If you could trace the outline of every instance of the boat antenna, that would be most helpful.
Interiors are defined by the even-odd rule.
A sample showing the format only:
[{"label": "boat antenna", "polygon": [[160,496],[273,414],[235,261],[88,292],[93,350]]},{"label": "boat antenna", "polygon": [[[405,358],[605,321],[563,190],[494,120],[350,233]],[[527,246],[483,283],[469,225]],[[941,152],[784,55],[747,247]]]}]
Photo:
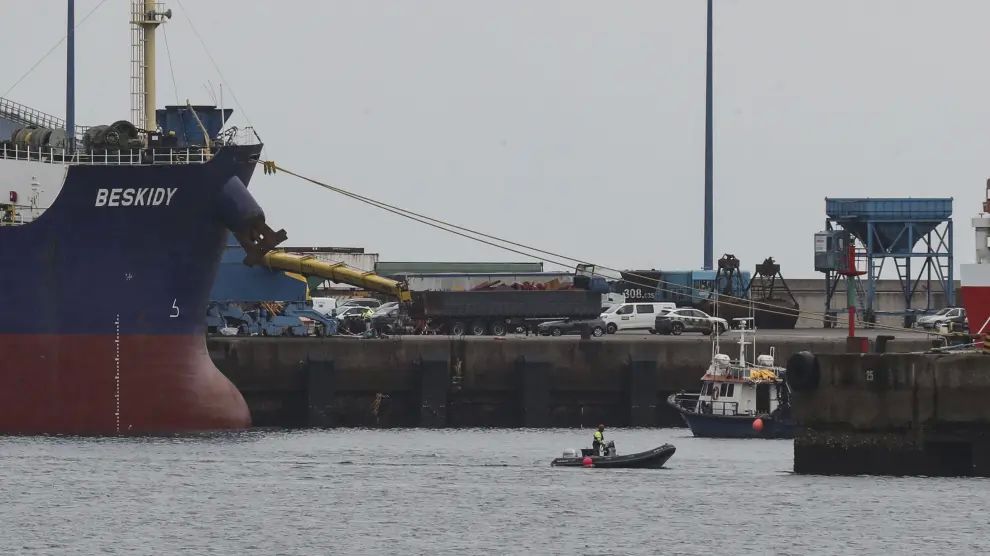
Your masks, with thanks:
[{"label": "boat antenna", "polygon": [[218,83],[219,89],[219,103],[221,118],[223,121],[223,125],[225,125],[226,121],[224,117],[225,113],[224,111],[223,94],[223,84],[222,80]]},{"label": "boat antenna", "polygon": [[66,82],[66,145],[70,154],[74,151],[75,135],[75,110],[74,87],[74,30],[75,26],[74,5],[74,0],[68,0],[67,5],[67,15]]},{"label": "boat antenna", "polygon": [[756,331],[755,309],[752,298],[750,298],[749,309],[750,314],[753,333],[752,338],[752,361],[756,361],[757,357],[757,353],[756,340],[757,336]]},{"label": "boat antenna", "polygon": [[[713,342],[713,356],[720,354],[720,335],[718,332],[718,326],[716,323],[713,327],[713,332],[712,336]],[[718,297],[719,295],[717,289],[714,293],[713,302],[714,316],[718,318]]]}]

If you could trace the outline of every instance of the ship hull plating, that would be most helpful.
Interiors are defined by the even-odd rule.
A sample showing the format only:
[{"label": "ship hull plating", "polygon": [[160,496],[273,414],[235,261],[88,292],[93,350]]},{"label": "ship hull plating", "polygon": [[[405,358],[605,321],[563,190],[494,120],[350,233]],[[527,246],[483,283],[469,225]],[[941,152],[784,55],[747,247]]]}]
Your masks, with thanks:
[{"label": "ship hull plating", "polygon": [[963,305],[966,309],[971,334],[990,334],[990,264],[968,264],[961,266],[961,293]]},{"label": "ship hull plating", "polygon": [[251,424],[247,406],[236,388],[215,368],[206,351],[203,314],[228,229],[241,227],[264,216],[246,189],[261,146],[223,148],[210,163],[167,166],[72,166],[55,202],[37,220],[25,225],[0,228],[0,258],[6,266],[0,277],[0,397],[0,434],[148,434],[245,428]]}]

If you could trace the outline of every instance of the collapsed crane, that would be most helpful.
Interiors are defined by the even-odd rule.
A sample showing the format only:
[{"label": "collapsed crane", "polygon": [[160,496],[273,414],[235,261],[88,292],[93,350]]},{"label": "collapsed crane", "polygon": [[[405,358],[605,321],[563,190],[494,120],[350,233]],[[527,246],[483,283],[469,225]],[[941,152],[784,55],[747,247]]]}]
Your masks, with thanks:
[{"label": "collapsed crane", "polygon": [[270,251],[262,257],[262,264],[268,268],[296,273],[305,276],[315,276],[337,282],[355,286],[394,297],[401,303],[408,303],[412,301],[411,293],[403,282],[386,278],[369,271],[364,271],[350,267],[343,263],[328,263],[309,255],[294,254],[280,251]]}]

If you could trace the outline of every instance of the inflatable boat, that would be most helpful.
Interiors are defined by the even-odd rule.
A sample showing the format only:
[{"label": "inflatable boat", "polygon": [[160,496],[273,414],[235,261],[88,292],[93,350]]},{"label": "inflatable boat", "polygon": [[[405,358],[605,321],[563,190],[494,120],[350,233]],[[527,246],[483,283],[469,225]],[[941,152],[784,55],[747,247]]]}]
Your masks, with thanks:
[{"label": "inflatable boat", "polygon": [[[606,468],[633,468],[656,469],[662,468],[675,452],[675,447],[669,444],[665,444],[661,446],[647,451],[622,455],[606,455],[602,456],[592,455],[593,450],[583,448],[579,456],[574,449],[565,450],[563,457],[555,458],[551,463],[552,466],[579,467]],[[585,458],[590,458],[590,465],[585,464]]]}]

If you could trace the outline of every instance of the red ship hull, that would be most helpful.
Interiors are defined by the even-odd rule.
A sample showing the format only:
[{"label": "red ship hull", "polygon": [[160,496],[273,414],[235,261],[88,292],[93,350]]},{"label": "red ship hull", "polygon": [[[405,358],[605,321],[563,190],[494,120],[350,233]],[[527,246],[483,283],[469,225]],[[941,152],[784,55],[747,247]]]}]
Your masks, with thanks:
[{"label": "red ship hull", "polygon": [[147,434],[238,429],[250,427],[250,415],[245,401],[235,386],[215,368],[208,354],[203,336],[170,335],[27,335],[0,334],[0,349],[6,367],[10,369],[30,369],[30,372],[0,372],[0,431],[16,434],[40,434],[51,433],[89,435],[115,434]]},{"label": "red ship hull", "polygon": [[971,334],[990,334],[990,265],[986,264],[961,265],[961,293],[963,305],[966,311]]}]

